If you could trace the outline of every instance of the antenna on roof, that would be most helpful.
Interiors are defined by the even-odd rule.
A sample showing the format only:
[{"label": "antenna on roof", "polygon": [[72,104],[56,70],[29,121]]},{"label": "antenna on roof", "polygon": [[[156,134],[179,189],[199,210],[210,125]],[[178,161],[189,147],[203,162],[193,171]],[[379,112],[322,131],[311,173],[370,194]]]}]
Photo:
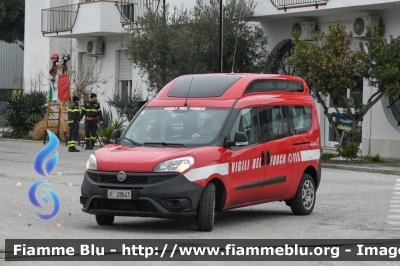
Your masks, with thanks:
[{"label": "antenna on roof", "polygon": [[191,83],[190,83],[188,92],[186,98],[184,105],[186,107],[187,106],[187,102],[188,96],[190,92],[191,86],[193,80],[193,76],[191,79]]},{"label": "antenna on roof", "polygon": [[231,73],[234,73],[234,68],[235,58],[237,47],[239,32],[239,26],[240,16],[239,16],[237,24],[236,36],[235,47],[233,58],[232,68]]}]

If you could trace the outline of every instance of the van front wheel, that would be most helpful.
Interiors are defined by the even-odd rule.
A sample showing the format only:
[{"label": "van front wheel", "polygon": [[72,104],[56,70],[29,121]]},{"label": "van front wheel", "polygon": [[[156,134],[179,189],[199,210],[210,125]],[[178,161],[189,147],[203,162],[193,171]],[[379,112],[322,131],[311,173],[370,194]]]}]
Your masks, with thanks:
[{"label": "van front wheel", "polygon": [[112,225],[114,221],[114,216],[97,215],[96,216],[96,220],[99,226],[100,225]]},{"label": "van front wheel", "polygon": [[198,212],[197,227],[199,231],[212,231],[213,229],[214,224],[215,208],[215,199],[216,189],[215,184],[211,183],[209,183],[204,189],[199,201]]},{"label": "van front wheel", "polygon": [[289,204],[293,213],[296,215],[309,215],[313,210],[315,203],[316,197],[315,188],[315,184],[313,178],[308,174],[304,173],[303,175],[295,196],[292,200],[289,201]]}]

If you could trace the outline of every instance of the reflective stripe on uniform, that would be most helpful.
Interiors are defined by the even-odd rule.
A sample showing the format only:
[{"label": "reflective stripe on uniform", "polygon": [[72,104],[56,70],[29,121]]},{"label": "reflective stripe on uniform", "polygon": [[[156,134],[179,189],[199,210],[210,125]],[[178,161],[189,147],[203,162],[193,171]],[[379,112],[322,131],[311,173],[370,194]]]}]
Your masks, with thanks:
[{"label": "reflective stripe on uniform", "polygon": [[79,109],[69,109],[66,111],[71,112],[79,112]]},{"label": "reflective stripe on uniform", "polygon": [[81,108],[87,112],[99,112],[102,110],[100,109],[87,109],[83,107]]}]

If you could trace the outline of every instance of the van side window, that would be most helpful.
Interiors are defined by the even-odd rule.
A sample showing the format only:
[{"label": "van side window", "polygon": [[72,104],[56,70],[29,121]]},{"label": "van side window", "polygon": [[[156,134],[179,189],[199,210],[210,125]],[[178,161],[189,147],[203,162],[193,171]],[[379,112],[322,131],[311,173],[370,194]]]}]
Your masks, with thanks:
[{"label": "van side window", "polygon": [[239,131],[246,133],[246,134],[248,138],[248,144],[251,145],[259,142],[259,125],[258,120],[257,109],[255,108],[245,108],[240,111],[229,134],[229,139],[233,141],[234,139],[235,133]]},{"label": "van side window", "polygon": [[268,80],[258,80],[254,81],[246,88],[245,93],[246,94],[258,92],[304,92],[304,87],[303,83],[295,81],[285,80],[278,80],[270,79]]},{"label": "van side window", "polygon": [[289,111],[291,115],[293,123],[294,134],[299,134],[301,133],[310,131],[312,126],[312,111],[310,107],[306,106],[295,106],[293,107],[289,107]]},{"label": "van side window", "polygon": [[267,118],[268,122],[267,126],[268,130],[268,138],[267,136],[268,141],[278,140],[279,139],[284,138],[288,136],[288,123],[287,118],[284,107],[279,106],[276,106],[272,107],[268,107],[267,110]]}]

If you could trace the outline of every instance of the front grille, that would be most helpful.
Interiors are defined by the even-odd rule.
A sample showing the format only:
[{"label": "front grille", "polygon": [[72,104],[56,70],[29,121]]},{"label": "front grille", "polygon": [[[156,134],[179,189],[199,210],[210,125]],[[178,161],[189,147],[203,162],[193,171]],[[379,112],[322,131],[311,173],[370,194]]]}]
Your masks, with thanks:
[{"label": "front grille", "polygon": [[175,173],[171,174],[137,173],[126,173],[126,179],[123,181],[119,181],[117,178],[117,172],[100,172],[88,171],[89,177],[95,182],[103,183],[126,184],[139,184],[137,185],[146,184],[154,184],[163,182],[171,179],[177,176]]},{"label": "front grille", "polygon": [[148,201],[146,200],[127,200],[105,199],[93,199],[92,203],[91,201],[90,209],[112,210],[115,211],[128,211],[149,212],[157,212],[153,205]]}]

